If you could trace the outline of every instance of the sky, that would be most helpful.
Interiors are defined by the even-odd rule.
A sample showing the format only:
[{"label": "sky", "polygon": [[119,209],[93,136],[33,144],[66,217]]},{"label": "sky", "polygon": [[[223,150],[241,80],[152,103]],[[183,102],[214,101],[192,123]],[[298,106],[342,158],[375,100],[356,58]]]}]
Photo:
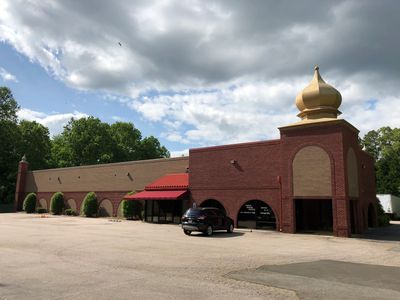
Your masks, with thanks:
[{"label": "sky", "polygon": [[341,116],[360,130],[360,135],[383,126],[400,127],[400,1],[381,0],[345,1],[265,1],[217,1],[171,0],[157,1],[59,0],[1,0],[0,5],[0,85],[10,87],[21,108],[18,114],[20,119],[34,120],[48,127],[52,136],[59,134],[69,119],[94,116],[110,124],[117,121],[132,122],[145,136],[154,135],[171,151],[172,157],[187,154],[189,148],[280,138],[278,127],[298,121],[295,97],[312,79],[314,66],[319,65],[321,74],[325,81],[337,88],[342,94]]}]

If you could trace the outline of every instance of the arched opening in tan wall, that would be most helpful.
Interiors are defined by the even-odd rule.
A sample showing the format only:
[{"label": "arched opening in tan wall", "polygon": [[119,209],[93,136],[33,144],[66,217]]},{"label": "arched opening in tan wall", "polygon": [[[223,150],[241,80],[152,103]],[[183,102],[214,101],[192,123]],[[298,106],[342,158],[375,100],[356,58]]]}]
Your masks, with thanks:
[{"label": "arched opening in tan wall", "polygon": [[263,229],[276,229],[276,218],[274,213],[271,207],[266,203],[260,200],[252,200],[243,204],[240,209],[238,213],[237,222],[237,227],[240,228]]},{"label": "arched opening in tan wall", "polygon": [[75,200],[73,199],[68,199],[66,203],[66,209],[71,209],[75,212],[77,213],[77,205]]},{"label": "arched opening in tan wall", "polygon": [[296,232],[333,232],[333,219],[332,196],[332,179],[331,160],[329,154],[322,148],[318,146],[306,146],[298,151],[295,156],[292,163],[293,185],[293,193],[295,204]]},{"label": "arched opening in tan wall", "polygon": [[353,149],[351,148],[350,148],[347,153],[347,177],[348,189],[348,193],[350,197],[358,197],[359,195],[358,173],[358,167],[356,155]]},{"label": "arched opening in tan wall", "polygon": [[40,199],[38,205],[39,203],[39,208],[42,208],[47,210],[48,208],[46,199],[42,199],[44,198]]},{"label": "arched opening in tan wall", "polygon": [[98,214],[99,217],[112,217],[113,215],[113,205],[110,200],[106,199],[105,199],[101,201],[99,205]]},{"label": "arched opening in tan wall", "polygon": [[117,215],[118,218],[122,218],[124,217],[123,214],[123,206],[122,208],[123,201],[121,201],[118,206]]},{"label": "arched opening in tan wall", "polygon": [[226,210],[225,208],[218,200],[212,199],[208,199],[204,201],[200,204],[200,207],[212,207],[217,208],[225,212],[226,214]]}]

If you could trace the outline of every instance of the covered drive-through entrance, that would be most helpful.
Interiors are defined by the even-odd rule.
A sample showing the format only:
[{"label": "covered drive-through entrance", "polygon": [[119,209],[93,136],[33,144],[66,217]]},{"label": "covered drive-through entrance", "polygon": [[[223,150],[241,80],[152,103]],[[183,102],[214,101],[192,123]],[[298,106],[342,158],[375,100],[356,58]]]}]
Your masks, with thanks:
[{"label": "covered drive-through entrance", "polygon": [[333,222],[332,203],[332,199],[295,199],[296,215],[296,231],[306,233],[314,233],[318,232],[331,233],[333,232]]},{"label": "covered drive-through entrance", "polygon": [[180,173],[178,174],[169,174],[159,179],[147,186],[146,186],[144,191],[131,195],[124,196],[124,199],[132,201],[142,201],[144,204],[144,219],[146,222],[159,223],[174,223],[178,224],[184,212],[187,208],[189,199],[188,184],[188,173]]}]

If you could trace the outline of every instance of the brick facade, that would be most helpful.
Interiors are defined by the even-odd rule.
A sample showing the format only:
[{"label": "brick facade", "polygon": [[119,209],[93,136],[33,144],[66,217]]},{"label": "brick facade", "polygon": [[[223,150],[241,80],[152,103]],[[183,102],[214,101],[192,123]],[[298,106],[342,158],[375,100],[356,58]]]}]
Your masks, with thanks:
[{"label": "brick facade", "polygon": [[[343,120],[332,120],[328,122],[319,122],[288,126],[280,128],[280,139],[276,140],[194,149],[190,150],[189,158],[181,158],[165,159],[38,171],[27,171],[27,162],[21,162],[18,173],[16,197],[16,208],[20,211],[23,197],[29,192],[36,192],[38,200],[45,199],[48,208],[50,199],[54,192],[60,191],[64,193],[65,200],[74,199],[79,214],[84,196],[91,191],[96,192],[99,202],[108,199],[112,204],[113,216],[117,216],[120,203],[126,192],[143,190],[144,186],[168,173],[183,173],[189,168],[189,188],[191,195],[191,202],[200,205],[207,200],[217,200],[225,209],[227,213],[237,224],[239,211],[244,204],[252,200],[260,200],[271,208],[276,219],[276,230],[288,233],[296,233],[296,206],[299,201],[318,201],[331,203],[332,215],[332,231],[335,236],[347,237],[354,233],[359,233],[366,229],[370,218],[376,226],[376,204],[374,166],[373,158],[359,148],[358,131],[350,124]],[[304,161],[295,169],[299,177],[303,172],[311,180],[298,180],[307,187],[298,189],[298,194],[294,195],[293,163],[297,154],[306,147],[313,147],[318,155],[323,167],[322,172],[331,172],[322,181],[314,178],[322,170],[312,170],[322,166],[308,166]],[[350,148],[354,151],[352,166],[356,166],[357,170],[348,170],[347,154]],[[351,181],[352,196],[350,196],[349,176],[359,176]],[[358,197],[355,197],[354,186],[358,181]],[[321,188],[319,184],[330,184],[330,188]],[[371,204],[374,210],[371,215]],[[305,217],[314,218],[310,215]]]}]

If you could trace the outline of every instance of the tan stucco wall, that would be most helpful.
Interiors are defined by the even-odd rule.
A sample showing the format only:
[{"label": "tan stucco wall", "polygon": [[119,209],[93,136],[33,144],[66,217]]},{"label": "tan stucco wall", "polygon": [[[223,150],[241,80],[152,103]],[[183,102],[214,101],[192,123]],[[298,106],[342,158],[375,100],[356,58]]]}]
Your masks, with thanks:
[{"label": "tan stucco wall", "polygon": [[293,192],[294,196],[331,196],[332,192],[331,179],[331,168],[330,159],[326,151],[319,147],[315,146],[307,146],[298,151],[293,161]]},{"label": "tan stucco wall", "polygon": [[179,157],[181,158],[160,159],[119,163],[68,168],[53,169],[28,172],[25,188],[25,192],[54,192],[59,191],[66,192],[109,191],[130,191],[143,190],[145,186],[162,176],[169,173],[180,173],[185,172],[188,165],[188,157]]},{"label": "tan stucco wall", "polygon": [[347,173],[348,189],[348,193],[350,197],[358,197],[359,195],[358,173],[358,168],[357,159],[354,150],[350,148],[347,153]]}]

